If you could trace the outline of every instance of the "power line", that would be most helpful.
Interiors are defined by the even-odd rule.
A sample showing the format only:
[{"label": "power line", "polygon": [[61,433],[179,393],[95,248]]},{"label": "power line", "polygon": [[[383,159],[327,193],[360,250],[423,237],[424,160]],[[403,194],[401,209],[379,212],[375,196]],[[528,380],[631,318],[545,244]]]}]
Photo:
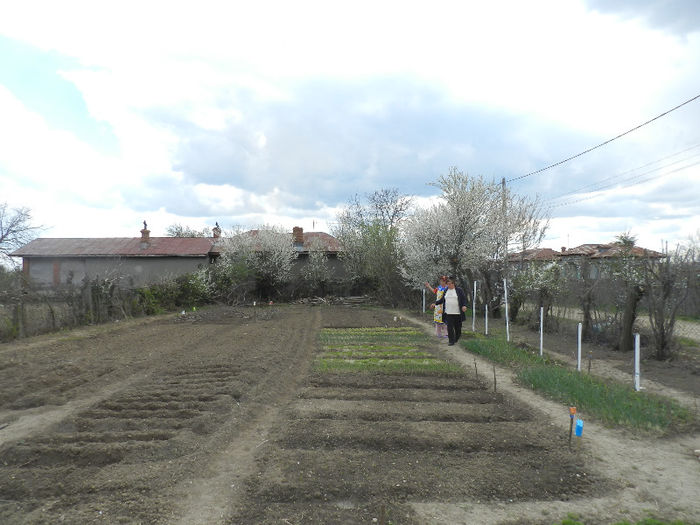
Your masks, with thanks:
[{"label": "power line", "polygon": [[[582,186],[578,188],[545,200],[552,201],[587,190],[587,192],[592,192],[600,190],[615,184],[636,178],[639,174],[627,179],[622,176],[627,175],[674,157],[700,147],[700,143],[686,149],[650,162],[632,169],[603,178],[596,182]],[[700,155],[700,151],[684,158],[662,166],[653,169],[641,175],[645,175],[654,171],[665,168],[684,161],[689,160]],[[606,181],[615,180],[612,184]]]},{"label": "power line", "polygon": [[700,93],[692,98],[674,107],[639,125],[608,140],[577,154],[555,163],[540,169],[508,180],[507,182],[513,182],[545,171],[581,156],[601,147],[638,129],[670,113],[699,98],[700,98]]},{"label": "power line", "polygon": [[[700,164],[700,161],[692,163],[658,175],[654,174],[654,175],[636,181],[630,184],[622,185],[621,188],[629,187],[646,182],[651,180],[682,171],[686,169],[691,168]],[[548,211],[554,208],[566,206],[578,203],[583,201],[592,199],[600,195],[595,194],[589,196],[554,204],[547,206]],[[668,166],[663,166],[624,180],[628,181],[628,182],[650,174],[651,173]],[[611,186],[615,184],[610,184],[607,186]],[[605,189],[603,187],[598,189]]]}]

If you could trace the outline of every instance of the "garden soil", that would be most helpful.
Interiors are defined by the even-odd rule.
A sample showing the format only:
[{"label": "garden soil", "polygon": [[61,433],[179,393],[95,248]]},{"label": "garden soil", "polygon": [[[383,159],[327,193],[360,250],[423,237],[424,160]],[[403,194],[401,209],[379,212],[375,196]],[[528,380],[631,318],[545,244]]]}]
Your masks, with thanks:
[{"label": "garden soil", "polygon": [[586,418],[584,437],[568,441],[568,407],[545,400],[513,383],[511,373],[474,358],[463,349],[432,338],[425,348],[437,358],[463,363],[464,374],[446,376],[412,375],[334,374],[316,371],[313,364],[321,349],[317,337],[322,328],[417,326],[430,330],[428,323],[378,308],[294,305],[266,306],[262,308],[213,307],[197,311],[97,326],[0,345],[0,523],[292,524],[558,523],[572,512],[591,524],[652,516],[696,522],[700,517],[700,462],[692,454],[700,445],[697,432],[659,438],[606,428]]}]

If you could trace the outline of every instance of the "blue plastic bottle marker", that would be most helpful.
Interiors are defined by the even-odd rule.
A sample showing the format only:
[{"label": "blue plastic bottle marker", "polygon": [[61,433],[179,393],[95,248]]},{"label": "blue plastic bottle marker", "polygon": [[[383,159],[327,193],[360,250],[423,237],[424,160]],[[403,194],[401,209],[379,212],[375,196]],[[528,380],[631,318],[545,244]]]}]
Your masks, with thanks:
[{"label": "blue plastic bottle marker", "polygon": [[579,437],[582,436],[584,423],[582,419],[577,419],[576,424],[575,431],[575,435]]}]

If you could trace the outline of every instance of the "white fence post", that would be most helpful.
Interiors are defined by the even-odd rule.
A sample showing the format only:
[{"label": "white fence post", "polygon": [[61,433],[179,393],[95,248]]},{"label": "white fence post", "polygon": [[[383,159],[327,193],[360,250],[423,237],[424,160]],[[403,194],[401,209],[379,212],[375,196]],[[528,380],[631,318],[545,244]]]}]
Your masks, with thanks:
[{"label": "white fence post", "polygon": [[509,326],[508,305],[508,300],[507,283],[506,279],[503,279],[504,289],[505,310],[506,326],[506,337],[508,343],[510,340]]},{"label": "white fence post", "polygon": [[641,391],[640,378],[640,334],[635,332],[634,336],[635,346],[634,353],[634,385],[635,391]]},{"label": "white fence post", "polygon": [[422,313],[425,314],[426,310],[426,299],[425,295],[426,293],[424,288],[422,291]]},{"label": "white fence post", "polygon": [[577,338],[578,345],[577,360],[577,371],[581,372],[581,357],[582,335],[582,323],[578,323]]},{"label": "white fence post", "polygon": [[543,356],[543,331],[544,319],[543,315],[544,309],[543,307],[540,307],[540,356]]},{"label": "white fence post", "polygon": [[475,326],[476,306],[476,301],[477,283],[478,282],[474,281],[473,286],[473,306],[472,311],[473,309],[472,320],[472,332],[476,331],[475,330]]},{"label": "white fence post", "polygon": [[485,304],[485,335],[488,335],[488,304]]}]

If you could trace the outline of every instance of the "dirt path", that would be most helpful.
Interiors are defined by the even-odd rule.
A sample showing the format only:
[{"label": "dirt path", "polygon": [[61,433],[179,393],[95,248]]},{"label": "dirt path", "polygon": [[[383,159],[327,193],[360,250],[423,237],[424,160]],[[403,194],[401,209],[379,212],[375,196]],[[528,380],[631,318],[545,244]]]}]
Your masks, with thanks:
[{"label": "dirt path", "polygon": [[[584,436],[579,445],[593,469],[618,482],[625,488],[606,497],[571,499],[564,501],[533,501],[514,503],[483,503],[471,501],[444,504],[432,503],[414,503],[413,507],[425,523],[455,525],[459,524],[548,523],[559,522],[571,513],[584,517],[586,523],[599,523],[604,524],[625,520],[639,520],[652,516],[685,520],[689,523],[696,523],[700,518],[700,464],[693,451],[700,448],[700,433],[668,439],[644,438],[627,431],[607,428],[586,418],[586,414],[580,414],[585,421]],[[564,436],[568,434],[569,420],[567,407],[544,398],[516,384],[511,370],[495,367],[497,387],[545,413],[548,419],[544,424],[555,425]],[[454,347],[447,350],[450,356],[467,368],[476,366],[492,378],[493,364],[462,349]],[[694,404],[694,396],[678,391],[669,391],[658,385],[653,385],[661,393],[673,396],[686,404]],[[618,378],[626,376],[617,369],[608,369],[600,361],[593,371]],[[432,327],[425,322],[416,322],[429,332],[433,332]],[[625,379],[632,380],[628,373]]]}]

